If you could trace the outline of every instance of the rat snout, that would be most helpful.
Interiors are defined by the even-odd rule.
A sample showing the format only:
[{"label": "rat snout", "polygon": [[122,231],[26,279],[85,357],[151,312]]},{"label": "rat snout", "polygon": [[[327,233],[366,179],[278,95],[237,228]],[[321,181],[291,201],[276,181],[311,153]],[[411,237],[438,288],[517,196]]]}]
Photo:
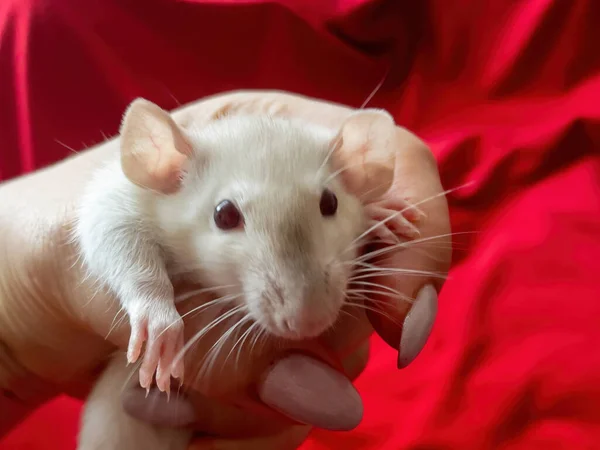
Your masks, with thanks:
[{"label": "rat snout", "polygon": [[333,324],[337,318],[340,308],[335,308],[337,303],[331,298],[313,298],[312,301],[304,302],[300,299],[283,296],[278,299],[268,299],[264,298],[259,307],[258,319],[273,334],[286,339],[295,340],[309,339],[318,336]]},{"label": "rat snout", "polygon": [[287,267],[281,263],[279,270],[264,274],[262,288],[255,304],[257,308],[257,316],[262,324],[273,334],[286,339],[297,340],[313,338],[319,335],[329,328],[336,320],[343,302],[343,296],[339,295],[338,289],[333,288],[328,272],[317,266],[309,267],[298,265]]},{"label": "rat snout", "polygon": [[338,299],[319,289],[308,287],[297,290],[280,288],[273,291],[278,293],[275,307],[272,312],[272,319],[278,334],[285,338],[297,340],[316,337],[332,325],[337,318],[340,304],[337,308]]},{"label": "rat snout", "polygon": [[294,340],[308,339],[319,335],[332,325],[335,318],[332,319],[331,315],[321,314],[315,311],[304,314],[300,314],[288,316],[284,316],[279,319],[279,326],[286,338]]}]

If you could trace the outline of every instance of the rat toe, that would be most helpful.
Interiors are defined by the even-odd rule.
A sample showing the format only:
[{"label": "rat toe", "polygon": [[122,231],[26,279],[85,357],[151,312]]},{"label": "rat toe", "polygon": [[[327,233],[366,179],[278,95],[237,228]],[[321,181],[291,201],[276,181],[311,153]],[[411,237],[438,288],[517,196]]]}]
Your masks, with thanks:
[{"label": "rat toe", "polygon": [[420,232],[418,228],[412,223],[403,216],[399,216],[399,217],[396,223],[397,232],[408,238],[414,239],[420,237]]}]

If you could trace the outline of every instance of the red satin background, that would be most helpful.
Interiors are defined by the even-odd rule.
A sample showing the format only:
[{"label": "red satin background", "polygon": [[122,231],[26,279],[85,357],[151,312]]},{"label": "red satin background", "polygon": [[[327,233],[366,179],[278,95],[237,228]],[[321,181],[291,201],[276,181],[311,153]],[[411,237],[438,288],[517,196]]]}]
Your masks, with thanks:
[{"label": "red satin background", "polygon": [[[454,232],[477,232],[457,235],[454,268],[441,296],[439,316],[429,343],[414,364],[401,372],[394,369],[395,354],[374,337],[371,364],[356,383],[365,401],[365,420],[353,433],[315,431],[302,449],[428,449],[600,449],[600,226],[600,2],[593,0],[462,1],[340,0],[235,1],[111,0],[3,0],[0,4],[0,177],[5,179],[44,166],[70,154],[61,143],[79,150],[115,133],[124,107],[136,96],[146,97],[166,108],[221,91],[242,88],[285,89],[358,107],[389,69],[387,80],[370,105],[387,108],[399,122],[426,140],[436,154],[446,189],[474,180],[475,184],[449,195]],[[73,450],[80,404],[61,398],[39,411],[0,444],[0,449]]]}]

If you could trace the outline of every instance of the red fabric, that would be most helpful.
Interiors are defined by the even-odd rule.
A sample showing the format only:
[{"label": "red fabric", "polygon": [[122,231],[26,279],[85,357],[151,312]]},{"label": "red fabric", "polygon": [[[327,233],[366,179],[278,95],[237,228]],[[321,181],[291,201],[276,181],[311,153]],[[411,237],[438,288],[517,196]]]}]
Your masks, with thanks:
[{"label": "red fabric", "polygon": [[[449,196],[454,232],[477,232],[458,236],[455,266],[442,294],[439,318],[427,347],[412,366],[402,371],[394,370],[394,353],[374,337],[371,364],[357,383],[366,404],[364,423],[350,434],[315,431],[303,449],[545,449],[600,449],[600,288],[598,255],[600,251],[600,52],[600,2],[595,0],[551,1],[437,1],[300,0],[227,2],[148,0],[59,1],[5,0],[0,6],[0,101],[1,173],[5,179],[70,155],[62,144],[79,149],[115,132],[124,106],[136,96],[145,96],[167,109],[208,94],[239,88],[281,88],[359,106],[391,65],[387,81],[370,104],[392,111],[398,122],[419,133],[435,150],[446,189],[474,180],[474,184]],[[72,450],[79,405],[71,400],[58,400],[36,414],[0,444],[1,449]]]}]

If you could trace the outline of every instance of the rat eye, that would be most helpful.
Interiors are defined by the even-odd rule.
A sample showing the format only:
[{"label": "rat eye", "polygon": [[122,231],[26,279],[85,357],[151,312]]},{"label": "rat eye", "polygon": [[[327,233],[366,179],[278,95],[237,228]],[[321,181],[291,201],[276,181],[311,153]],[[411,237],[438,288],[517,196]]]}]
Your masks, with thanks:
[{"label": "rat eye", "polygon": [[329,189],[325,189],[321,195],[320,204],[320,211],[323,216],[332,216],[336,214],[338,203],[337,198],[333,192]]},{"label": "rat eye", "polygon": [[237,227],[240,223],[242,218],[240,212],[234,204],[234,203],[229,200],[222,200],[216,207],[214,213],[214,221],[218,228],[225,230],[229,230]]}]

